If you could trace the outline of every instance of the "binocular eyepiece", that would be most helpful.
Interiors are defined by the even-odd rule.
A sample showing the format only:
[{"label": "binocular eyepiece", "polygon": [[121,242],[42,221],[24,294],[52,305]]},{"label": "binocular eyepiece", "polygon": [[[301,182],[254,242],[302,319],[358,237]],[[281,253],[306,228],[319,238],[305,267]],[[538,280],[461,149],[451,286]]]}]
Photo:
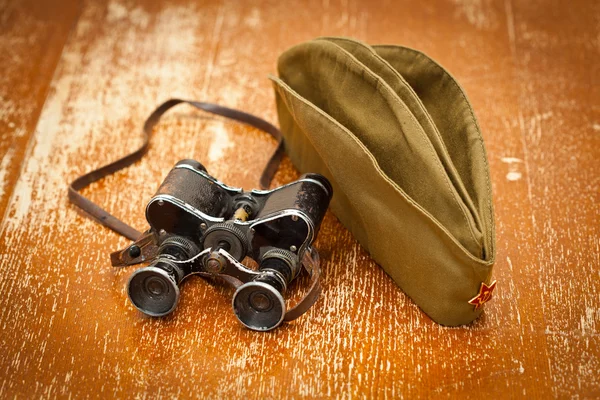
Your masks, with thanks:
[{"label": "binocular eyepiece", "polygon": [[[134,272],[128,281],[127,293],[134,306],[146,315],[157,317],[168,315],[176,308],[180,295],[180,285],[185,278],[193,274],[209,277],[220,276],[236,288],[232,301],[234,314],[243,325],[256,331],[267,331],[302,314],[316,301],[317,295],[309,296],[292,310],[287,309],[284,296],[290,283],[300,274],[303,266],[317,280],[319,275],[312,272],[319,267],[302,261],[317,251],[311,247],[332,196],[332,189],[327,179],[317,174],[304,175],[297,181],[273,190],[248,192],[227,186],[210,176],[199,162],[183,160],[174,167],[146,208],[146,216],[151,228],[127,248],[111,254],[113,266],[125,266],[150,261],[149,265]],[[247,256],[259,264],[256,270],[247,267],[242,262]],[[319,285],[312,284],[311,290]]]},{"label": "binocular eyepiece", "polygon": [[155,317],[165,316],[174,310],[180,297],[179,284],[190,271],[186,271],[185,265],[177,262],[193,257],[199,252],[196,245],[188,239],[181,237],[173,236],[163,241],[158,251],[158,257],[148,266],[135,271],[131,276],[127,286],[128,296],[136,308],[147,315]]},{"label": "binocular eyepiece", "polygon": [[176,274],[167,272],[172,266],[165,268],[168,264],[161,260],[150,266],[138,270],[133,273],[129,280],[127,289],[129,298],[136,308],[145,314],[155,317],[165,316],[174,310],[178,302],[180,295],[178,283],[175,277]]},{"label": "binocular eyepiece", "polygon": [[275,328],[283,321],[286,311],[284,296],[288,285],[300,272],[300,264],[296,262],[295,257],[290,251],[278,249],[268,250],[263,256],[259,268],[259,273],[253,280],[242,285],[235,292],[232,303],[235,315],[242,324],[253,330],[264,331]]}]

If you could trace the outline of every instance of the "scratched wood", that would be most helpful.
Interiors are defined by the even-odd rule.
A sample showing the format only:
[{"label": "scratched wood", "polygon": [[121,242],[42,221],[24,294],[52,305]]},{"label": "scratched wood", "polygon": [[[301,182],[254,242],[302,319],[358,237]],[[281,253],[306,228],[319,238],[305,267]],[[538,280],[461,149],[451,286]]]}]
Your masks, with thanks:
[{"label": "scratched wood", "polygon": [[[0,397],[272,398],[375,397],[380,398],[513,396],[594,398],[600,396],[600,210],[600,84],[600,2],[569,2],[468,0],[420,2],[305,1],[301,2],[173,1],[163,4],[124,0],[69,2],[30,18],[35,5],[13,0],[0,6],[2,64],[0,118],[2,203],[6,209],[0,227],[0,293]],[[272,90],[266,76],[274,72],[277,55],[290,46],[320,35],[346,35],[374,43],[398,43],[421,49],[446,66],[464,86],[479,117],[490,160],[496,212],[498,259],[494,272],[499,288],[482,317],[468,327],[446,328],[431,322],[369,257],[331,213],[326,216],[318,242],[323,262],[323,296],[307,315],[270,333],[257,333],[241,328],[230,310],[231,289],[194,278],[185,282],[177,312],[164,319],[143,318],[126,300],[125,284],[133,268],[116,271],[109,266],[108,253],[128,242],[89,220],[66,201],[66,184],[78,175],[120,156],[140,143],[139,128],[153,107],[169,97],[200,99],[240,108],[276,122]],[[251,189],[275,144],[261,132],[182,107],[171,112],[157,128],[148,157],[127,170],[94,185],[85,194],[141,229],[145,228],[143,208],[170,167],[181,158],[198,158],[212,174],[229,184]],[[289,182],[299,175],[286,159],[273,185]],[[33,103],[37,104],[21,114],[13,109]]]},{"label": "scratched wood", "polygon": [[79,11],[79,0],[64,0],[64,8],[53,7],[50,2],[0,0],[0,104],[0,181],[0,215],[4,215],[6,208],[19,174],[25,152],[45,100],[52,76],[71,27],[75,21]]}]

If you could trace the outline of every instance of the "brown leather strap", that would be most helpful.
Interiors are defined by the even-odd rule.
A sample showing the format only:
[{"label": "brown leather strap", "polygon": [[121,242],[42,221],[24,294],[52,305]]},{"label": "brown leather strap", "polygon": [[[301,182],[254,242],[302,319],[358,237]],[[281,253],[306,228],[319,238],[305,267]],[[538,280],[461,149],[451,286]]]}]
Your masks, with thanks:
[{"label": "brown leather strap", "polygon": [[158,122],[163,114],[171,108],[182,103],[186,103],[196,108],[244,123],[266,132],[278,141],[278,145],[265,167],[259,181],[261,188],[267,189],[278,167],[284,152],[281,131],[268,122],[258,117],[238,110],[232,109],[215,104],[177,99],[170,99],[158,107],[145,121],[143,131],[143,143],[136,151],[107,165],[92,171],[76,179],[70,184],[68,196],[70,201],[100,223],[131,240],[136,240],[142,233],[115,217],[102,208],[79,193],[80,190],[97,181],[140,160],[147,151],[151,134],[154,127]]},{"label": "brown leather strap", "polygon": [[302,261],[302,265],[309,274],[311,278],[311,285],[305,296],[294,306],[287,311],[284,317],[284,321],[291,321],[298,318],[310,309],[312,306],[318,299],[322,290],[320,283],[320,258],[316,248],[306,250]]}]

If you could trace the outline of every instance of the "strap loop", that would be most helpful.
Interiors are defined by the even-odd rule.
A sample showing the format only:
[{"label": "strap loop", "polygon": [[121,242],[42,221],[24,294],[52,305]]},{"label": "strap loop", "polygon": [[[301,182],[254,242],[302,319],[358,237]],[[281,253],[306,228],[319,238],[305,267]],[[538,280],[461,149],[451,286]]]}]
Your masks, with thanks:
[{"label": "strap loop", "polygon": [[305,269],[311,277],[311,284],[308,292],[293,308],[288,309],[284,317],[284,321],[291,321],[296,319],[308,311],[310,308],[318,299],[322,290],[320,283],[320,258],[316,248],[309,248],[305,253],[302,264]]},{"label": "strap loop", "polygon": [[69,186],[68,193],[69,201],[87,213],[98,222],[119,234],[135,241],[142,233],[109,213],[105,210],[82,195],[80,191],[91,184],[128,166],[141,159],[148,149],[149,141],[154,127],[159,121],[162,115],[177,104],[185,103],[204,111],[238,121],[254,127],[267,133],[277,140],[278,146],[271,156],[264,169],[259,182],[262,189],[268,188],[277,169],[284,152],[281,132],[275,126],[260,118],[244,112],[215,104],[177,99],[170,99],[155,109],[145,122],[143,130],[143,143],[137,150],[111,163],[83,175],[74,180]]}]

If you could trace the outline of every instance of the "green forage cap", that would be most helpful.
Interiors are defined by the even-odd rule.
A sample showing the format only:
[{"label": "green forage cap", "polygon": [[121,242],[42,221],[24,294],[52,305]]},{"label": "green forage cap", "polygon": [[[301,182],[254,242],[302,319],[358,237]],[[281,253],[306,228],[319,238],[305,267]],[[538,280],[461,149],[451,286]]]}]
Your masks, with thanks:
[{"label": "green forage cap", "polygon": [[420,52],[400,46],[371,46],[346,38],[320,38],[288,49],[278,60],[278,77],[272,77],[276,93],[278,114],[286,150],[295,166],[302,172],[317,172],[326,176],[334,186],[333,212],[401,288],[436,322],[446,325],[460,325],[473,321],[483,310],[471,300],[477,296],[483,283],[490,285],[492,267],[495,259],[493,206],[488,164],[481,133],[472,109],[463,91],[452,76],[433,60]]}]

